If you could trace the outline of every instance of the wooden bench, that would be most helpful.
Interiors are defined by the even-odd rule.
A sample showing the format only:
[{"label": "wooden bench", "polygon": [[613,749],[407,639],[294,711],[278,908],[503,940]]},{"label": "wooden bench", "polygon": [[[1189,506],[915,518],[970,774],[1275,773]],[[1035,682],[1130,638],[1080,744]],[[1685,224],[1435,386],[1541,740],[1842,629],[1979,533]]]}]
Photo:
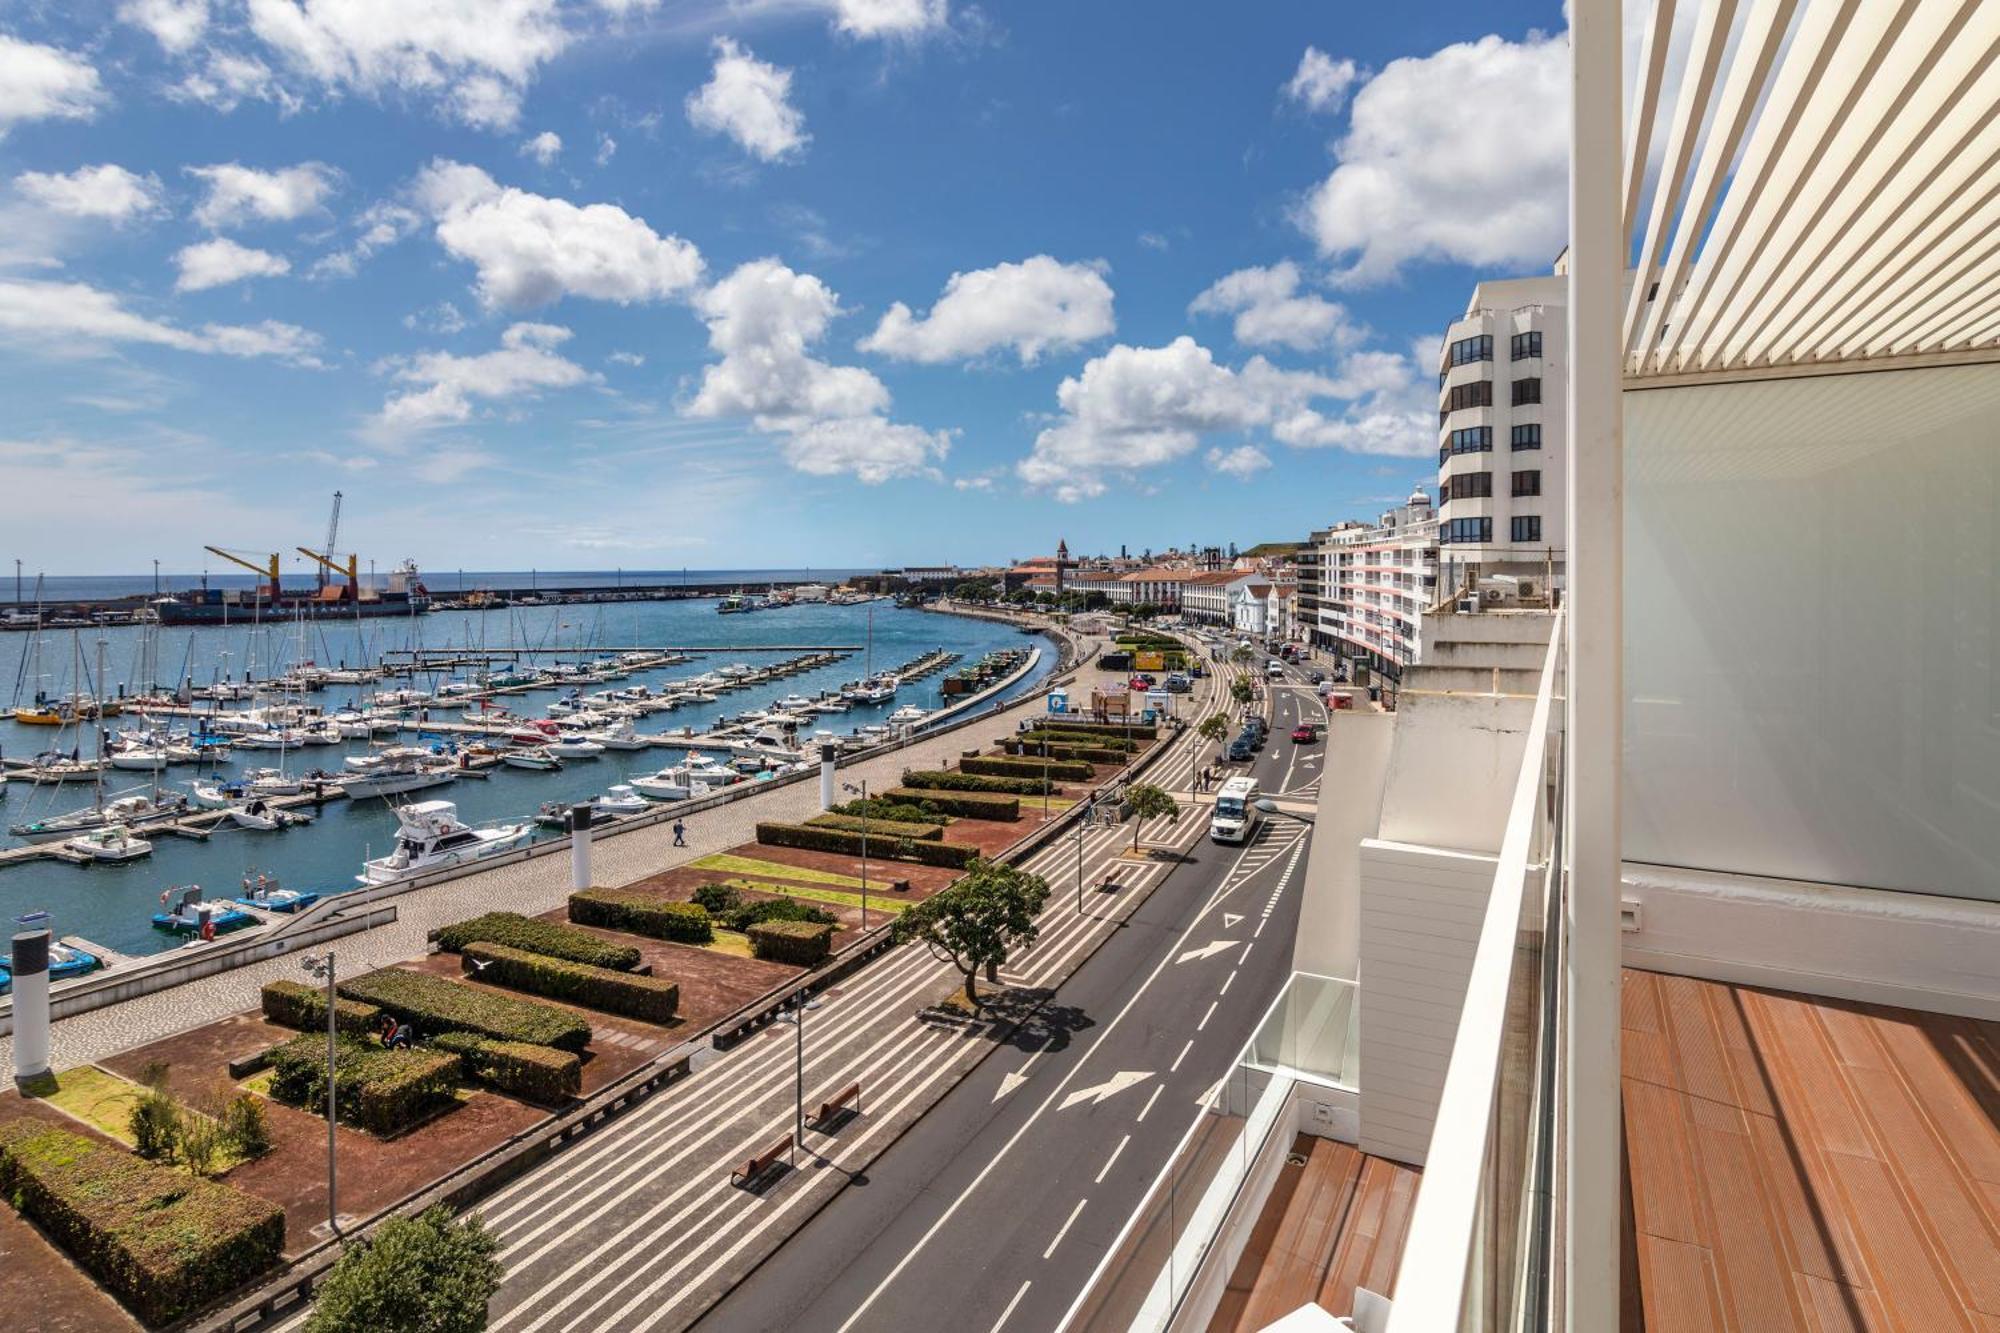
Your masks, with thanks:
[{"label": "wooden bench", "polygon": [[861,1090],[861,1083],[857,1080],[846,1087],[833,1097],[821,1103],[814,1115],[813,1120],[814,1127],[823,1126],[831,1122],[849,1108],[849,1103],[856,1103],[852,1109],[858,1114],[858,1102]]},{"label": "wooden bench", "polygon": [[780,1157],[785,1155],[791,1147],[791,1138],[787,1136],[780,1139],[761,1153],[746,1160],[731,1173],[730,1179],[732,1184],[746,1187],[770,1170]]}]

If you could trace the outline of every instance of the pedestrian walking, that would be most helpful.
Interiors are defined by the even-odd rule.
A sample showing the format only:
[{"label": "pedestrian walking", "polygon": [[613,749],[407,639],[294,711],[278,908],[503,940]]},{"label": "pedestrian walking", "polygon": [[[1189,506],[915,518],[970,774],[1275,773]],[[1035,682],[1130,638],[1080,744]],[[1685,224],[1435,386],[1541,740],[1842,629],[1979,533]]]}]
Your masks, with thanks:
[{"label": "pedestrian walking", "polygon": [[687,846],[684,835],[685,831],[684,823],[677,818],[673,826],[673,847],[683,847]]}]

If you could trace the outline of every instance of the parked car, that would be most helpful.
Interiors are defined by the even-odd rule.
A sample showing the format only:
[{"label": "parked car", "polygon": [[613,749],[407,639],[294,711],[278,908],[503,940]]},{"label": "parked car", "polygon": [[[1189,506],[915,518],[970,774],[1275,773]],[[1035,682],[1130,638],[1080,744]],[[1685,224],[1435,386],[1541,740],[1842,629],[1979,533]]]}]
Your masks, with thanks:
[{"label": "parked car", "polygon": [[1186,673],[1176,672],[1170,674],[1166,677],[1164,688],[1169,692],[1183,693],[1191,691],[1192,685],[1190,677]]},{"label": "parked car", "polygon": [[1319,738],[1318,728],[1315,723],[1305,722],[1294,728],[1290,734],[1290,738],[1293,742],[1302,744],[1316,742]]},{"label": "parked car", "polygon": [[1310,682],[1315,685],[1319,685],[1325,683],[1326,677],[1324,671],[1314,670],[1309,675]]},{"label": "parked car", "polygon": [[1254,754],[1257,744],[1247,730],[1232,740],[1226,752],[1226,758],[1231,761],[1241,762],[1250,760]]}]

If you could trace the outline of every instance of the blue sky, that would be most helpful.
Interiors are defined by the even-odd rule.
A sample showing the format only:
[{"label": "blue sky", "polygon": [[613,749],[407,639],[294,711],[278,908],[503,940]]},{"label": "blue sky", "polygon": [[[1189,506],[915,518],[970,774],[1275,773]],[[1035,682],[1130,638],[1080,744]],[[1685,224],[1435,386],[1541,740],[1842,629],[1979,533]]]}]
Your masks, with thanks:
[{"label": "blue sky", "polygon": [[200,568],[202,543],[266,550],[316,542],[333,489],[348,496],[342,544],[377,560],[472,568],[831,566],[998,559],[1047,551],[1293,538],[1337,518],[1368,515],[1432,473],[1435,338],[1479,277],[1545,271],[1563,237],[1563,55],[1559,4],[967,4],[960,0],[86,0],[11,6],[0,22],[0,510],[0,555],[52,573]]}]

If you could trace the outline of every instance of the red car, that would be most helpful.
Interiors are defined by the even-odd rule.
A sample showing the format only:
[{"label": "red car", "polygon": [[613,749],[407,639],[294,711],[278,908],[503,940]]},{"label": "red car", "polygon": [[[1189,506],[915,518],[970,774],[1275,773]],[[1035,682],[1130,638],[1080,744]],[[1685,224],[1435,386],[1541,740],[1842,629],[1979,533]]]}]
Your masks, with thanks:
[{"label": "red car", "polygon": [[1307,743],[1316,742],[1319,738],[1317,725],[1309,722],[1303,723],[1293,729],[1289,736],[1294,743]]}]

